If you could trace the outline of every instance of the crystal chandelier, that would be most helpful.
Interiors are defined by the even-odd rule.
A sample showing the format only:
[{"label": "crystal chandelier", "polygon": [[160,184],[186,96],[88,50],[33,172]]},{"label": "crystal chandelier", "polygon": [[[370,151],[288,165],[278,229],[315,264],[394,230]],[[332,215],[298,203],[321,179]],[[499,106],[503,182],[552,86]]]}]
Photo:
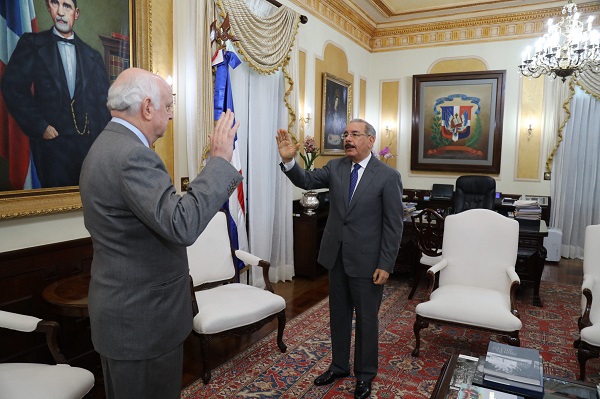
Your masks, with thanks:
[{"label": "crystal chandelier", "polygon": [[579,19],[580,15],[577,11],[577,6],[570,0],[563,8],[560,22],[554,24],[551,18],[548,22],[548,32],[537,41],[533,56],[529,46],[522,55],[522,62],[518,68],[522,75],[536,78],[544,74],[553,78],[560,77],[563,82],[571,75],[575,77],[585,71],[600,72],[600,51],[599,42],[600,36],[597,30],[592,29],[593,16],[588,17],[586,27]]}]

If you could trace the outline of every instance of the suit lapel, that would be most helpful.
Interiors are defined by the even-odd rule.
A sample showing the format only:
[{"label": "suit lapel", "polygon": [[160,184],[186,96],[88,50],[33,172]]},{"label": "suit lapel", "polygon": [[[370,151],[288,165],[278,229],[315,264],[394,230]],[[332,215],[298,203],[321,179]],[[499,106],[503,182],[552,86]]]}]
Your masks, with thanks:
[{"label": "suit lapel", "polygon": [[92,73],[94,65],[93,59],[90,56],[90,54],[82,43],[81,39],[75,33],[75,39],[77,43],[77,51],[76,49],[77,57],[76,80],[75,91],[81,90],[82,93],[85,92],[90,77],[94,75]]},{"label": "suit lapel", "polygon": [[44,42],[38,47],[40,56],[49,72],[57,88],[63,87],[63,96],[65,93],[69,97],[68,87],[58,48],[52,37],[53,33],[51,30],[45,32],[45,36],[43,38]]}]

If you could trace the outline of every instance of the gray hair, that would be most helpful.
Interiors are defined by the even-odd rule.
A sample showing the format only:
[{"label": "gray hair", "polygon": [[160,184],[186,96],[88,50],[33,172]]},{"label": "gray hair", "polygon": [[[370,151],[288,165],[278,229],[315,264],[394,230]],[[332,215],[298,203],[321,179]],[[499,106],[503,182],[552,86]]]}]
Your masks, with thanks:
[{"label": "gray hair", "polygon": [[149,79],[148,75],[144,74],[132,75],[129,79],[122,82],[117,81],[110,86],[108,93],[107,105],[110,110],[126,112],[127,114],[132,115],[139,111],[143,101],[148,96],[157,110],[161,105],[161,94],[160,85],[153,79]]},{"label": "gray hair", "polygon": [[350,120],[349,124],[350,123],[358,122],[366,124],[365,125],[365,133],[370,136],[376,137],[376,131],[374,127],[369,123],[366,120],[358,118],[357,118]]}]

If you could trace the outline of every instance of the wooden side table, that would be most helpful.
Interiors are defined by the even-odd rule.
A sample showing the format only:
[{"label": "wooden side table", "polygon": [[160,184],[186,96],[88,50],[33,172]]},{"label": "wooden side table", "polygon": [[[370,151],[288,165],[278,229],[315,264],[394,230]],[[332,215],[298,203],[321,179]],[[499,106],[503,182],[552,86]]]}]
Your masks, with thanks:
[{"label": "wooden side table", "polygon": [[88,317],[88,291],[91,275],[86,273],[65,278],[57,281],[47,286],[42,292],[42,296],[50,305],[53,311],[62,316],[79,317]]}]

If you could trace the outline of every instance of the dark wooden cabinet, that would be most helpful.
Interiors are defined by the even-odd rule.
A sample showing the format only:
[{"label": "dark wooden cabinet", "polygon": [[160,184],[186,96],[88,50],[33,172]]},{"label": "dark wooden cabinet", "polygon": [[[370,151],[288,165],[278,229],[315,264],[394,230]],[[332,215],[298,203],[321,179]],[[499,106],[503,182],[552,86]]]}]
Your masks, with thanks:
[{"label": "dark wooden cabinet", "polygon": [[[99,358],[95,356],[87,356],[93,348],[89,335],[89,320],[84,317],[65,317],[53,311],[52,307],[43,299],[42,292],[48,285],[65,278],[90,272],[93,252],[92,243],[89,237],[70,241],[0,253],[0,310],[16,312],[59,322],[61,327],[58,339],[61,350],[72,366],[79,366],[94,370],[100,367]],[[0,362],[43,362],[48,359],[49,353],[42,334],[24,338],[23,335],[3,329],[0,333]]]},{"label": "dark wooden cabinet", "polygon": [[328,206],[320,206],[316,210],[314,215],[306,215],[303,210],[297,199],[293,204],[293,224],[294,246],[294,261],[295,275],[314,279],[325,270],[317,261],[318,254],[321,241],[328,215]]}]

